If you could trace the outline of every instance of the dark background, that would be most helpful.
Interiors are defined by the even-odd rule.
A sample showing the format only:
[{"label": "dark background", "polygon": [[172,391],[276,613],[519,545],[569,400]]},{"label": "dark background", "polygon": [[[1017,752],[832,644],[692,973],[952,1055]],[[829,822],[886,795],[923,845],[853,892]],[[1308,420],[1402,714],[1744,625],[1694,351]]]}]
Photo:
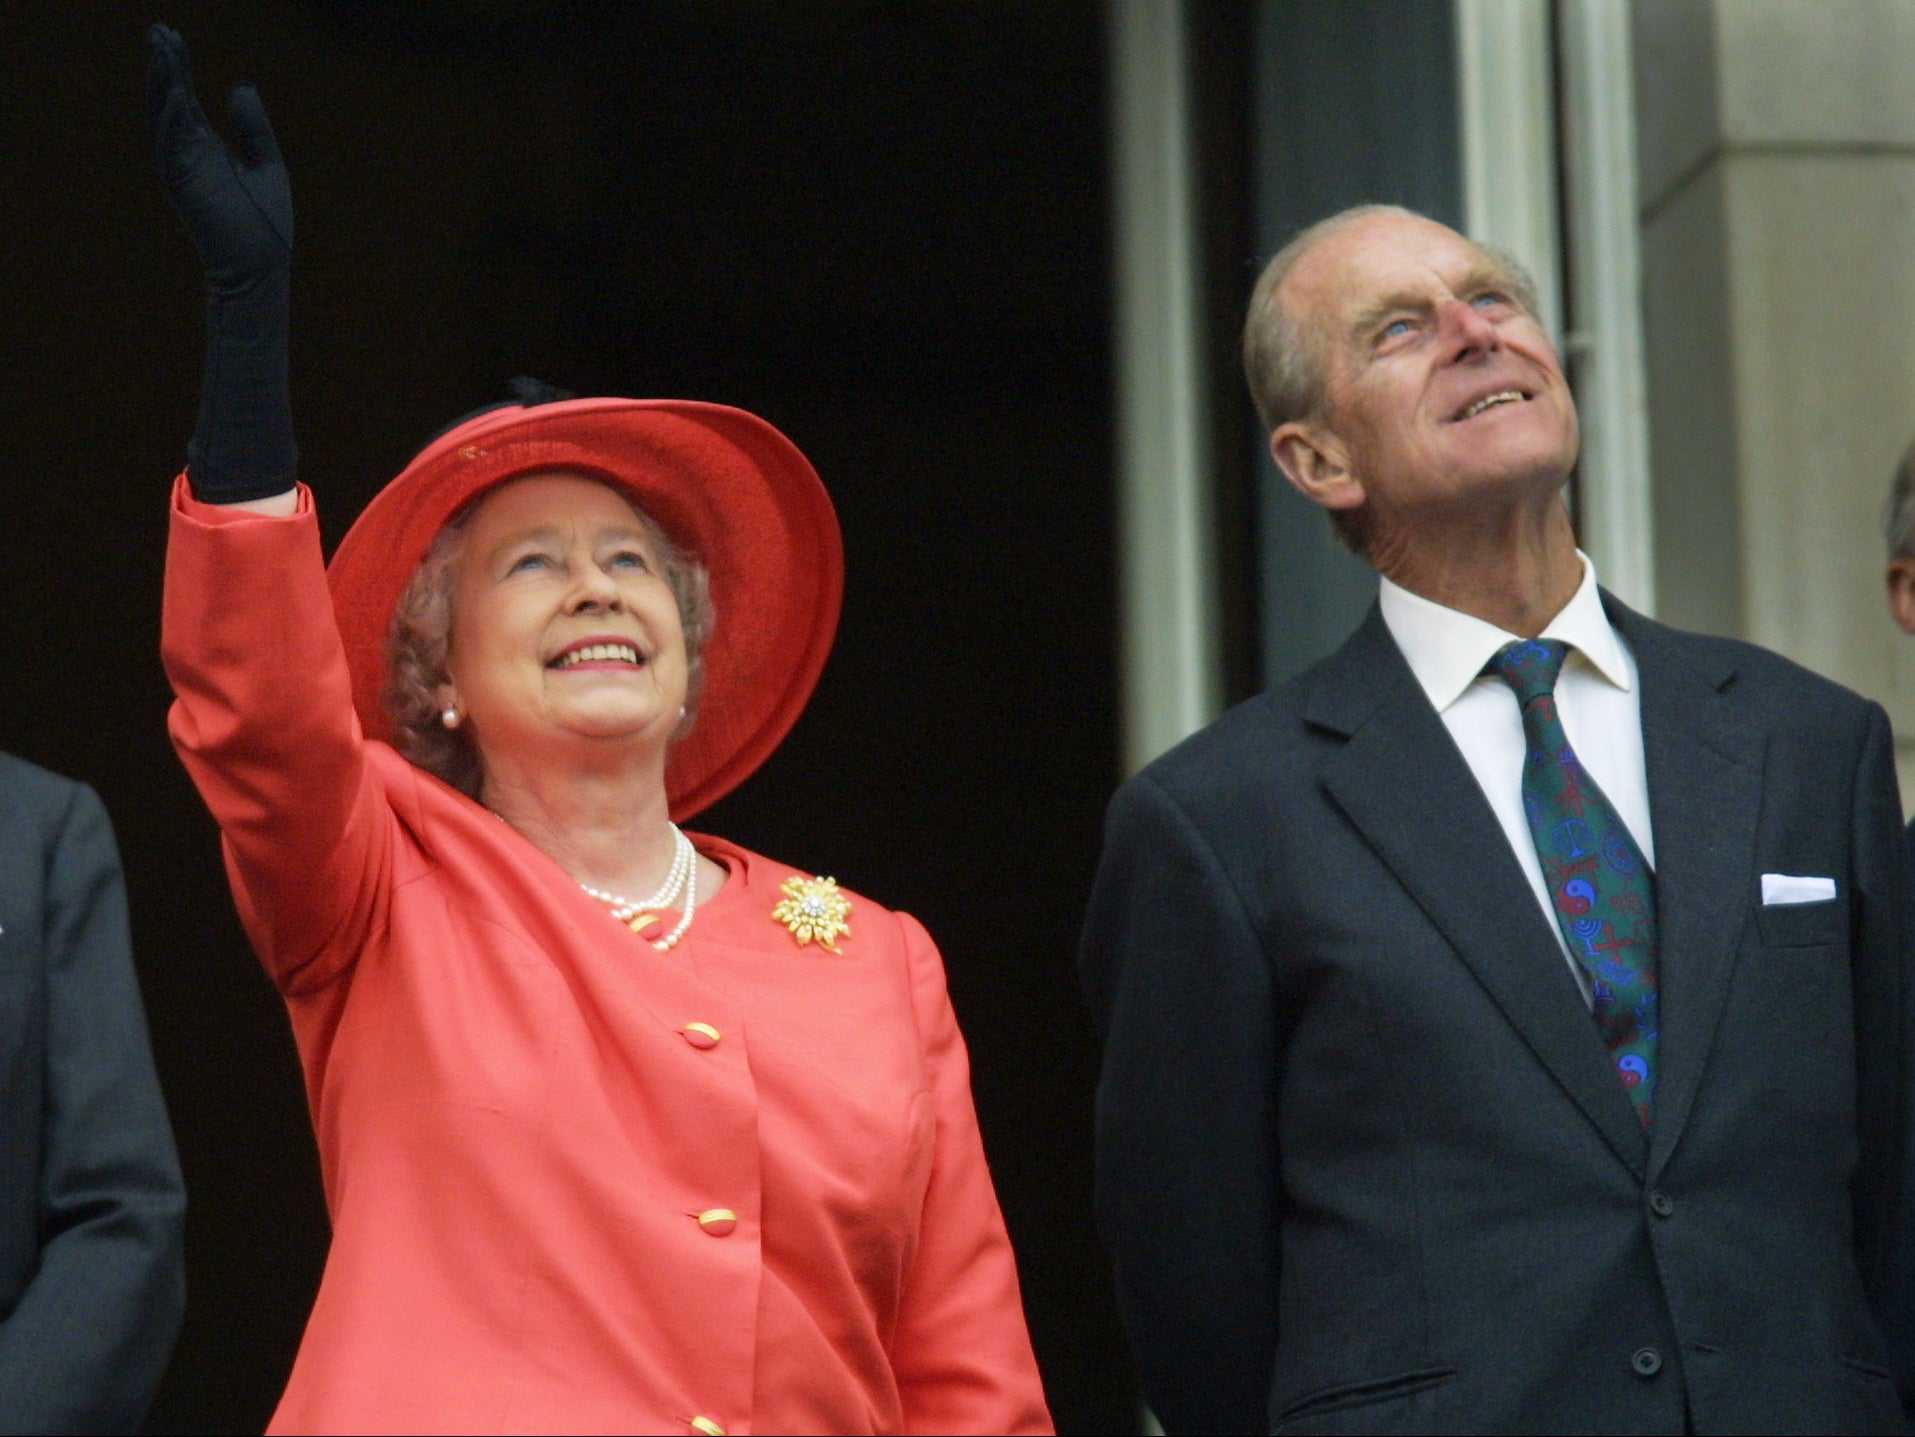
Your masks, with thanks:
[{"label": "dark background", "polygon": [[974,1087],[1055,1415],[1066,1430],[1135,1430],[1134,1388],[1089,1216],[1089,1111],[1095,1052],[1070,970],[1074,937],[1116,768],[1104,36],[1094,3],[559,3],[61,3],[0,6],[0,257],[9,321],[0,408],[1,745],[98,786],[116,820],[128,871],[140,974],[189,1185],[189,1303],[185,1331],[150,1424],[157,1430],[257,1430],[268,1419],[298,1339],[328,1238],[312,1145],[285,1015],[237,932],[208,821],[166,742],[157,625],[166,492],[194,418],[201,348],[196,266],[143,151],[143,26],[163,18],[187,34],[210,112],[238,77],[260,84],[294,175],[298,220],[293,383],[305,478],[316,488],[329,543],[426,436],[524,371],[583,392],[699,397],[752,408],[793,436],[827,480],[846,530],[849,596],[835,654],[806,717],[760,775],[697,824],[921,915],[942,944],[975,1064]]}]

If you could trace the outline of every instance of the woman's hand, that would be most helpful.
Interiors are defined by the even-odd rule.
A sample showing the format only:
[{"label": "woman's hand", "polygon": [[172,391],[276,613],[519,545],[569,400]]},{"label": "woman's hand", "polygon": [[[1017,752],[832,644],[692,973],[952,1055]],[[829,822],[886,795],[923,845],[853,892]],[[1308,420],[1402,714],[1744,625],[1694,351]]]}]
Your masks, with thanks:
[{"label": "woman's hand", "polygon": [[258,501],[292,490],[297,459],[291,421],[288,367],[290,278],[293,220],[289,176],[257,91],[249,85],[236,86],[228,99],[233,141],[230,146],[212,129],[195,95],[186,44],[178,33],[160,24],[149,29],[148,136],[171,203],[183,221],[204,268],[207,288],[207,357],[200,415],[188,452],[188,474],[196,497],[211,503]]},{"label": "woman's hand", "polygon": [[149,140],[172,204],[181,217],[204,266],[209,293],[235,296],[290,268],[293,222],[289,177],[257,90],[250,85],[236,85],[229,96],[229,114],[234,143],[230,148],[212,128],[194,92],[188,50],[182,37],[167,26],[155,25],[149,30],[148,107]]}]

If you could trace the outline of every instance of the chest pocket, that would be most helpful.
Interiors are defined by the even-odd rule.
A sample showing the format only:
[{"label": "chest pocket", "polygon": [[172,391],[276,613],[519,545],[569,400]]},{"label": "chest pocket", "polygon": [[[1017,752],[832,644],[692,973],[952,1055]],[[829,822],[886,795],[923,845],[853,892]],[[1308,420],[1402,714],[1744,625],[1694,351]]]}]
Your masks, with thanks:
[{"label": "chest pocket", "polygon": [[1757,913],[1761,939],[1765,947],[1779,949],[1846,945],[1850,936],[1849,900],[1846,894],[1838,894],[1835,898],[1803,903],[1762,905]]}]

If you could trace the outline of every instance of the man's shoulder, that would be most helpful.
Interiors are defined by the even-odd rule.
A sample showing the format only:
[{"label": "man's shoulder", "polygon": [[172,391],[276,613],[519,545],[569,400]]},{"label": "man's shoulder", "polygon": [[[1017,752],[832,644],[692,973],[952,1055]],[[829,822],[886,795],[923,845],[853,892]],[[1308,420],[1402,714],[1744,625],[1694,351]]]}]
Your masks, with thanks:
[{"label": "man's shoulder", "polygon": [[1321,739],[1304,717],[1305,686],[1300,678],[1285,681],[1238,704],[1158,757],[1125,784],[1124,790],[1155,789],[1183,810],[1201,810],[1238,799],[1251,792],[1267,793],[1304,780],[1315,771]]},{"label": "man's shoulder", "polygon": [[1765,716],[1794,723],[1849,725],[1866,722],[1880,706],[1845,686],[1778,653],[1751,642],[1679,629],[1635,614],[1620,615],[1619,628],[1636,652],[1639,668],[1645,669],[1645,699],[1657,672],[1688,671],[1717,687],[1724,696]]},{"label": "man's shoulder", "polygon": [[23,833],[38,832],[55,823],[78,802],[92,801],[91,792],[84,784],[51,771],[12,754],[0,750],[0,830],[16,841]]},{"label": "man's shoulder", "polygon": [[0,796],[38,807],[66,808],[86,785],[7,752],[0,751]]}]

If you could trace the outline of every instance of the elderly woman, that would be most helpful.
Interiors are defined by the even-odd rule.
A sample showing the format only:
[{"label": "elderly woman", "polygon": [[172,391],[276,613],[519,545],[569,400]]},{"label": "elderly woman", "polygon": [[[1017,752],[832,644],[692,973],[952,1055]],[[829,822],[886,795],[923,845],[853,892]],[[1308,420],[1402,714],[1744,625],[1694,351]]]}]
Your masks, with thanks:
[{"label": "elderly woman", "polygon": [[933,943],[914,920],[727,843],[675,826],[743,780],[775,747],[809,697],[836,625],[842,558],[829,500],[798,450],[762,420],[720,405],[608,399],[505,405],[465,419],[429,445],[369,506],[324,568],[309,490],[295,485],[285,361],[291,210],[285,175],[256,93],[235,91],[230,152],[199,113],[179,36],[152,32],[152,136],[170,194],[209,272],[205,403],[173,505],[163,630],[177,748],[222,828],[230,877],[247,930],[289,1008],[307,1080],[334,1234],[318,1298],[273,1431],[1047,1431],[1011,1254],[979,1141],[962,1045]]}]

